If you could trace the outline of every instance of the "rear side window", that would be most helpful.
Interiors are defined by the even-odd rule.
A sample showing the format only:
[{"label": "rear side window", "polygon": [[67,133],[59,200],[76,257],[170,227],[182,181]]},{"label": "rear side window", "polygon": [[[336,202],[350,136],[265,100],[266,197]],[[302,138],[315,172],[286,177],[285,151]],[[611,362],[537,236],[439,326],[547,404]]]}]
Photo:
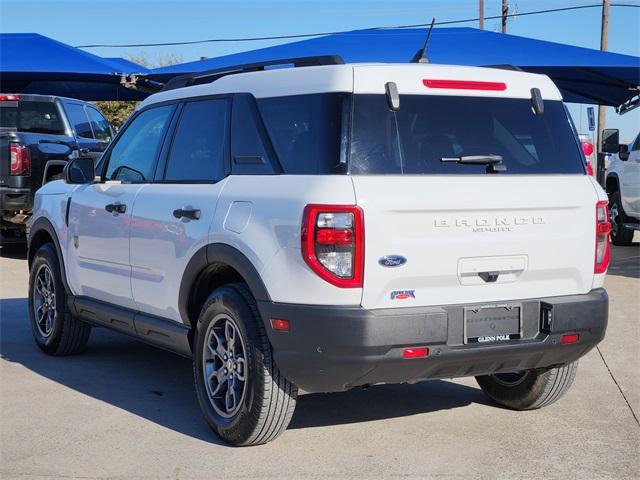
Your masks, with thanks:
[{"label": "rear side window", "polygon": [[225,99],[198,101],[185,104],[177,128],[169,156],[164,180],[173,181],[217,181],[225,176],[226,148],[228,133],[229,101]]},{"label": "rear side window", "polygon": [[23,132],[38,133],[58,135],[65,135],[65,129],[59,110],[54,102],[26,101],[18,101],[14,102],[0,102],[0,127]]},{"label": "rear side window", "polygon": [[232,173],[237,174],[272,174],[280,172],[280,167],[274,153],[256,105],[256,101],[251,94],[236,94],[233,99],[232,116],[231,146],[232,164]]},{"label": "rear side window", "polygon": [[94,138],[93,132],[91,126],[91,122],[87,114],[83,105],[77,104],[65,104],[69,119],[76,132],[76,135],[80,137],[92,139]]},{"label": "rear side window", "polygon": [[413,95],[401,96],[399,112],[389,111],[384,95],[355,95],[350,156],[350,173],[359,174],[464,174],[485,172],[485,166],[440,161],[444,157],[500,155],[507,170],[505,174],[584,174],[584,169],[581,154],[562,102],[558,101],[545,101],[544,115],[534,116],[529,99],[500,99],[484,97],[420,96]]},{"label": "rear side window", "polygon": [[129,125],[113,146],[109,155],[106,176],[106,180],[119,180],[125,182],[141,182],[150,181],[154,172],[155,160],[158,154],[162,139],[173,110],[173,104],[147,109],[139,114]]},{"label": "rear side window", "polygon": [[112,135],[112,131],[109,123],[102,114],[95,109],[91,107],[87,107],[87,112],[89,116],[92,128],[96,139],[100,141],[107,142],[111,140]]},{"label": "rear side window", "polygon": [[343,108],[346,104],[345,94],[332,93],[291,96],[259,99],[257,104],[285,174],[326,174],[333,173],[345,166],[346,158],[340,156],[343,137]]}]

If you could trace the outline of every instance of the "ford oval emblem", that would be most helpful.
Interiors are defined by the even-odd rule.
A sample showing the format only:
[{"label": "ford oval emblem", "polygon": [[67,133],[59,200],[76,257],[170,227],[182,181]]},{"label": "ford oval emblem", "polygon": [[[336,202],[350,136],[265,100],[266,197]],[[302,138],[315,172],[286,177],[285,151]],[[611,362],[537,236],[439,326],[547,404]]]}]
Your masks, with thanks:
[{"label": "ford oval emblem", "polygon": [[379,259],[378,263],[382,266],[387,267],[398,267],[403,265],[408,261],[405,257],[398,255],[385,255]]}]

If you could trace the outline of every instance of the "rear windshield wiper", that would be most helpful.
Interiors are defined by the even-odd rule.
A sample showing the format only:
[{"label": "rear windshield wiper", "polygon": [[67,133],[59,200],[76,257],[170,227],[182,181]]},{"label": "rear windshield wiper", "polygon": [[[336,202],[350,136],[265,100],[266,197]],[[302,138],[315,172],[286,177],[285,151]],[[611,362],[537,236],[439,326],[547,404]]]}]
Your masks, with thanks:
[{"label": "rear windshield wiper", "polygon": [[449,162],[462,164],[479,165],[486,165],[487,173],[494,173],[506,171],[506,166],[502,164],[503,158],[501,155],[478,155],[476,156],[443,157],[439,160],[442,162]]}]

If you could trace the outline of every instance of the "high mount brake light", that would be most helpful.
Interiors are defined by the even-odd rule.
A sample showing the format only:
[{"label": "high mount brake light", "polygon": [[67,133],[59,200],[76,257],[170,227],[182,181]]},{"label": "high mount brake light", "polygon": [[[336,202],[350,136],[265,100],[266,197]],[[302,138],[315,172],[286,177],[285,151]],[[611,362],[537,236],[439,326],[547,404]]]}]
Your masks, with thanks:
[{"label": "high mount brake light", "polygon": [[610,249],[609,236],[611,229],[611,225],[609,220],[608,203],[607,201],[598,201],[596,205],[596,229],[595,256],[594,273],[598,274],[606,272],[610,261]]},{"label": "high mount brake light", "polygon": [[434,79],[422,79],[423,85],[429,88],[452,89],[475,90],[500,91],[504,91],[507,87],[505,83],[501,82],[478,81],[466,80],[456,80]]},{"label": "high mount brake light", "polygon": [[30,159],[30,152],[27,146],[14,143],[10,143],[10,175],[30,175],[31,170]]},{"label": "high mount brake light", "polygon": [[309,204],[304,208],[301,237],[301,245],[303,258],[312,271],[329,283],[342,288],[361,288],[363,283],[364,255],[364,223],[362,210],[357,206]]},{"label": "high mount brake light", "polygon": [[0,94],[0,101],[19,101],[20,99],[21,98],[17,95],[9,94]]}]

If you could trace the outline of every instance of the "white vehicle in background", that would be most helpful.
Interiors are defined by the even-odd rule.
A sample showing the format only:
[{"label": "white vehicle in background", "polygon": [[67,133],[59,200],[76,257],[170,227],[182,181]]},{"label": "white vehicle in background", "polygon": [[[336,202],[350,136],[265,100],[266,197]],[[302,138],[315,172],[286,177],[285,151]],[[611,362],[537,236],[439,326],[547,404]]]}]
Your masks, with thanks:
[{"label": "white vehicle in background", "polygon": [[640,133],[630,145],[619,144],[619,133],[617,129],[608,129],[603,131],[603,152],[612,153],[609,161],[606,176],[606,190],[609,197],[609,208],[612,227],[611,236],[612,243],[622,246],[631,245],[635,231],[640,229]]}]

